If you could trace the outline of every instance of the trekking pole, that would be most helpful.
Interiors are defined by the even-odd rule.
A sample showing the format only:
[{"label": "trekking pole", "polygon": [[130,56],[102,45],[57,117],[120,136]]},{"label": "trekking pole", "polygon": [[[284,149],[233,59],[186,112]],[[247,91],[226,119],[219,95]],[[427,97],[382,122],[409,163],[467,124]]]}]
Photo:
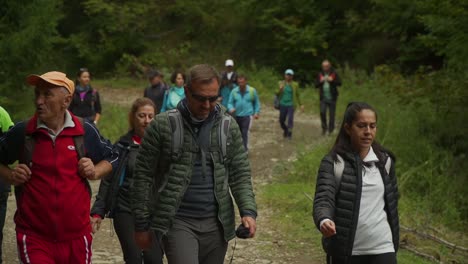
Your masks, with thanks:
[{"label": "trekking pole", "polygon": [[233,250],[229,264],[232,264],[233,262],[235,252],[237,243],[237,239],[235,239],[235,243],[233,247]]}]

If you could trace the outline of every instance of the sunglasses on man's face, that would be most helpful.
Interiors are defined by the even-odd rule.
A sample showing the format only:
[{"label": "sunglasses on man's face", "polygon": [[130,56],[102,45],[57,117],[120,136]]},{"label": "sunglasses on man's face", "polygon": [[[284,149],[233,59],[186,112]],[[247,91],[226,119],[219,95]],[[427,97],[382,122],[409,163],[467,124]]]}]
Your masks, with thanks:
[{"label": "sunglasses on man's face", "polygon": [[191,96],[196,100],[203,103],[207,101],[209,101],[211,103],[216,102],[219,97],[218,95],[209,97],[202,96],[194,93],[192,92],[191,91]]}]

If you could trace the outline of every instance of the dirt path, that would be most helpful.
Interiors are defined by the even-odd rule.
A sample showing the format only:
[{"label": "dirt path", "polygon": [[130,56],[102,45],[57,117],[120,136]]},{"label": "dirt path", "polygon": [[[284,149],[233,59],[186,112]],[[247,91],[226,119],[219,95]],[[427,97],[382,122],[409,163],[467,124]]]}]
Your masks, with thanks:
[{"label": "dirt path", "polygon": [[[282,139],[282,132],[277,121],[277,111],[269,107],[263,105],[261,118],[255,121],[252,128],[250,150],[250,157],[253,171],[254,187],[259,199],[262,199],[261,195],[262,187],[269,184],[274,178],[273,172],[275,165],[279,162],[286,162],[294,160],[298,145],[307,146],[313,144],[319,137],[320,126],[318,117],[300,113],[296,115],[294,138],[292,141]],[[281,264],[285,263],[292,264],[310,264],[315,253],[310,250],[304,250],[308,245],[304,245],[296,250],[290,250],[285,247],[285,238],[269,224],[273,217],[282,217],[272,215],[271,208],[265,207],[263,203],[259,205],[258,232],[256,238],[251,240],[242,240],[238,239],[234,256],[233,263],[252,264]],[[100,231],[95,237],[93,244],[93,264],[116,263],[123,263],[119,242],[113,230],[111,222],[107,219],[103,223]],[[14,236],[14,225],[12,219],[15,208],[14,196],[10,196],[8,203],[7,219],[4,231],[4,255],[5,263],[17,263],[17,257],[16,244]],[[142,90],[130,89],[125,92],[102,88],[100,90],[105,102],[111,102],[126,107],[140,94]],[[231,241],[225,263],[229,263],[233,252],[234,241]],[[98,182],[92,182],[93,194],[97,194]]]}]

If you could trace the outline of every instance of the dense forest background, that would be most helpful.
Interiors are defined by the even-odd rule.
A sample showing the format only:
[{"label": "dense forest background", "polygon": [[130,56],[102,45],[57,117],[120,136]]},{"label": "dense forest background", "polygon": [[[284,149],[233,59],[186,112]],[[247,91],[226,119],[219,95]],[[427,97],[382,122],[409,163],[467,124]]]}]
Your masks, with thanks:
[{"label": "dense forest background", "polygon": [[[168,71],[177,68],[186,68],[196,63],[207,62],[221,67],[225,59],[232,58],[242,69],[256,74],[256,86],[267,95],[273,89],[266,84],[275,82],[285,68],[294,68],[298,78],[306,88],[312,82],[322,60],[328,58],[343,74],[343,100],[366,100],[375,104],[381,112],[385,134],[380,139],[397,153],[401,175],[404,212],[416,211],[430,219],[422,221],[422,225],[437,218],[438,224],[466,232],[468,213],[468,166],[467,162],[468,140],[468,0],[332,0],[324,1],[302,0],[220,0],[216,1],[182,0],[145,1],[141,0],[3,0],[0,6],[0,103],[17,117],[21,117],[22,105],[31,103],[23,97],[28,92],[23,81],[27,74],[59,69],[73,75],[79,67],[88,67],[98,79],[120,77],[143,78],[147,69],[156,68]],[[316,168],[300,165],[302,175]]]}]

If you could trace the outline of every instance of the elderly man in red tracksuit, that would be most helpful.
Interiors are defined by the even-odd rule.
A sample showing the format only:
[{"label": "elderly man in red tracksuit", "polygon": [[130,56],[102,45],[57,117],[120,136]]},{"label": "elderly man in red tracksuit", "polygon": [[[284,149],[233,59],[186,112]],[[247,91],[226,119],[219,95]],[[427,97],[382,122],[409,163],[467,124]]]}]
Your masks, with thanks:
[{"label": "elderly man in red tracksuit", "polygon": [[[99,179],[110,173],[118,155],[108,140],[103,139],[94,125],[80,120],[67,111],[75,88],[73,82],[60,72],[49,72],[42,75],[32,75],[27,78],[27,83],[35,87],[35,98],[36,114],[28,121],[19,123],[0,139],[0,175],[22,189],[17,198],[17,210],[15,216],[18,249],[21,263],[48,263],[86,264],[91,263],[91,245],[92,241],[90,219],[90,192],[87,180]],[[31,138],[33,143],[28,164],[21,163],[27,150],[24,145],[30,146]],[[76,145],[78,136],[82,139],[85,157],[80,157]],[[6,165],[13,164],[17,159],[21,161],[13,170]]]}]

